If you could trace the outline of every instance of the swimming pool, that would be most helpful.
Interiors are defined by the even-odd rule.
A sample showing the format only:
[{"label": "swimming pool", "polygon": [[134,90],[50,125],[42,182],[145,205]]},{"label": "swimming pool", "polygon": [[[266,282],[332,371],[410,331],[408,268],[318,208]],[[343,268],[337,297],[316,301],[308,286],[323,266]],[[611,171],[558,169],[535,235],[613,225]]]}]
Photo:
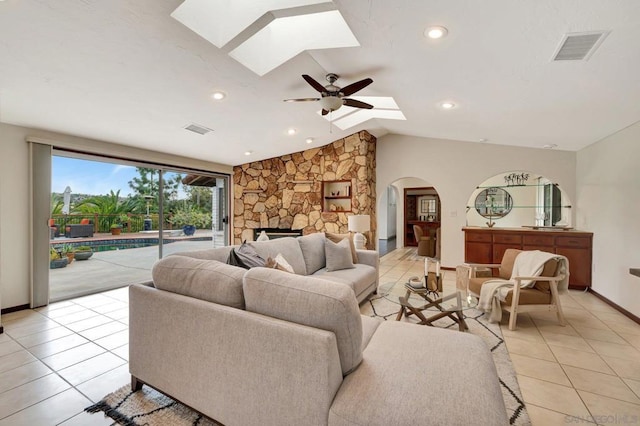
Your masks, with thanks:
[{"label": "swimming pool", "polygon": [[[83,246],[90,246],[94,252],[131,249],[139,248],[159,245],[160,238],[134,238],[130,239],[122,239],[112,240],[108,239],[104,240],[87,241],[79,242],[63,242],[50,244],[54,249],[59,250],[65,245],[74,247]],[[211,241],[212,237],[197,237],[186,240],[184,239],[162,239],[164,245],[179,241]]]}]

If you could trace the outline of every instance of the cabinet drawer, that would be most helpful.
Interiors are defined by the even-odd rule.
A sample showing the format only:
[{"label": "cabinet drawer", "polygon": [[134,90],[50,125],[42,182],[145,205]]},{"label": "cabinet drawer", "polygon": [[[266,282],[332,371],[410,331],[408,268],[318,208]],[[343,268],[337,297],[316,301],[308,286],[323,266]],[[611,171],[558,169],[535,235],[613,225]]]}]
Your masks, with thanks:
[{"label": "cabinet drawer", "polygon": [[525,245],[546,246],[553,246],[554,242],[553,240],[553,236],[533,235],[524,235],[523,240]]},{"label": "cabinet drawer", "polygon": [[511,244],[521,244],[522,240],[522,236],[520,235],[501,234],[498,234],[494,235],[494,243]]},{"label": "cabinet drawer", "polygon": [[578,237],[564,236],[556,237],[556,246],[566,247],[587,248],[591,247],[590,246],[590,241],[588,238]]},{"label": "cabinet drawer", "polygon": [[491,234],[487,233],[473,232],[467,232],[465,233],[466,237],[466,241],[475,242],[491,242]]}]

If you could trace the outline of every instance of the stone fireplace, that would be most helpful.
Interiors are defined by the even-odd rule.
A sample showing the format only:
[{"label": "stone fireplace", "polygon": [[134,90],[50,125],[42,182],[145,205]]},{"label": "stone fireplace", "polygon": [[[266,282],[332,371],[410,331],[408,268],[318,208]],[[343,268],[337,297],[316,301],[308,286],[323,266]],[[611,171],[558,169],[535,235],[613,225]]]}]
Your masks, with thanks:
[{"label": "stone fireplace", "polygon": [[[376,151],[376,138],[364,130],[322,147],[241,165],[234,167],[234,208],[233,235],[235,244],[254,239],[254,230],[261,228],[290,229],[306,234],[326,231],[336,233],[348,232],[347,217],[351,214],[368,214],[371,218],[371,230],[367,236],[369,248],[373,248],[376,236],[376,193],[375,155]],[[330,181],[345,181],[351,183],[351,211],[323,211],[322,183]]]}]

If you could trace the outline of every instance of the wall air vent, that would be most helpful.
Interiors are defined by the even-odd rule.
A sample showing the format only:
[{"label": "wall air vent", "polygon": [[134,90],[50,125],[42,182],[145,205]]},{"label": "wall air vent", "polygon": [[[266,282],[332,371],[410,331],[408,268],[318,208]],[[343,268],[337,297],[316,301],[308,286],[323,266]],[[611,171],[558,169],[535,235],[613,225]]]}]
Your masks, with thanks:
[{"label": "wall air vent", "polygon": [[609,33],[608,31],[600,31],[596,32],[569,33],[565,34],[560,44],[553,57],[553,61],[578,60],[588,60],[595,51],[602,43]]},{"label": "wall air vent", "polygon": [[196,124],[192,123],[184,127],[186,130],[203,135],[213,131],[213,130],[201,125]]}]

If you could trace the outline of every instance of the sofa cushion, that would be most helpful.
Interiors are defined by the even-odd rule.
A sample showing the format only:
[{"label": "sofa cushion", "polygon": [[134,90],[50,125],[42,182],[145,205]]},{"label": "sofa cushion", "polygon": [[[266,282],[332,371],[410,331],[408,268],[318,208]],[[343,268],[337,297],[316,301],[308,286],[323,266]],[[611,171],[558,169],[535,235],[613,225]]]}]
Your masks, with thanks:
[{"label": "sofa cushion", "polygon": [[329,272],[346,269],[353,269],[354,265],[351,257],[349,241],[346,239],[341,240],[339,243],[335,243],[326,238],[324,243],[326,262],[326,268]]},{"label": "sofa cushion", "polygon": [[313,233],[297,238],[297,240],[301,249],[306,267],[306,275],[311,275],[320,269],[324,268],[326,264],[324,241],[325,241],[325,237],[323,233]]},{"label": "sofa cushion", "polygon": [[496,369],[490,350],[482,339],[475,335],[432,327],[417,326],[398,321],[382,321],[363,353],[363,362],[357,369],[345,378],[331,406],[328,421],[329,425],[351,426],[406,425],[509,425]]},{"label": "sofa cushion", "polygon": [[216,260],[225,264],[233,247],[231,246],[226,246],[217,248],[198,250],[194,250],[174,253],[169,256],[176,255],[199,259],[212,260]]},{"label": "sofa cushion", "polygon": [[244,269],[228,265],[219,261],[199,259],[176,255],[172,255],[155,262],[152,271],[153,282],[156,288],[208,301],[241,309],[245,307],[244,297],[242,287],[242,278],[246,272]]},{"label": "sofa cushion", "polygon": [[362,322],[357,302],[351,289],[346,285],[309,277],[303,277],[268,268],[254,268],[245,273],[243,280],[246,309],[252,312],[333,332],[336,337],[343,375],[346,375],[360,364],[362,357]]},{"label": "sofa cushion", "polygon": [[353,269],[347,269],[329,272],[326,269],[322,269],[316,272],[313,277],[325,279],[329,281],[347,284],[354,292],[357,297],[377,280],[377,270],[369,265],[359,264],[355,264]]},{"label": "sofa cushion", "polygon": [[270,241],[251,242],[256,251],[262,258],[266,259],[269,257],[275,258],[280,253],[293,268],[295,274],[302,275],[306,275],[306,268],[302,251],[296,238],[292,237],[286,237],[269,240]]},{"label": "sofa cushion", "polygon": [[352,261],[354,264],[359,263],[358,255],[353,240],[353,233],[350,232],[345,234],[338,234],[327,232],[325,232],[325,237],[333,242],[337,243],[344,239],[348,239],[350,243],[352,257]]}]

